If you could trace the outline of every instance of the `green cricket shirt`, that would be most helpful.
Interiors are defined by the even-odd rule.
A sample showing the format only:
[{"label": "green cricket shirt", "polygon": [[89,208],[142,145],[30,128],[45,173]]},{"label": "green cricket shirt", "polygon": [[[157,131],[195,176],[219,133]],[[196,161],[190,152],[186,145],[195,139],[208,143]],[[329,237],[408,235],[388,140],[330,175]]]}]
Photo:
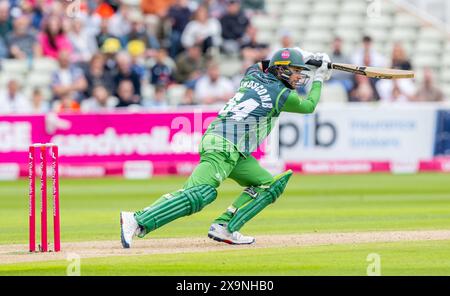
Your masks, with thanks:
[{"label": "green cricket shirt", "polygon": [[257,148],[269,134],[281,112],[308,113],[312,113],[319,101],[321,92],[322,82],[314,82],[307,98],[300,97],[296,90],[292,90],[288,88],[278,79],[273,74],[263,72],[260,68],[258,63],[248,68],[242,80],[238,91],[219,112],[218,116],[209,126],[204,136],[211,134],[222,137],[233,144],[241,154],[248,155],[257,149]]}]

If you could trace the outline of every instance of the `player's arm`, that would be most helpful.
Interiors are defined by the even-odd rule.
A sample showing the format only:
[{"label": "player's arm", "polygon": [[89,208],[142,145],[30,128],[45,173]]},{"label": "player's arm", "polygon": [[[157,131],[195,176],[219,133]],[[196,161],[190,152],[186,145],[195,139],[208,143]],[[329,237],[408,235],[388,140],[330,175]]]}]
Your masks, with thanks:
[{"label": "player's arm", "polygon": [[286,112],[306,114],[314,112],[315,109],[320,99],[322,86],[322,82],[318,81],[314,81],[311,89],[307,97],[305,98],[301,96],[294,90],[290,92],[286,101],[281,110],[281,111]]},{"label": "player's arm", "polygon": [[[295,90],[290,92],[288,97],[285,102],[281,110],[285,112],[300,113],[313,113],[320,99],[322,87],[324,80],[328,80],[331,75],[331,70],[327,68],[327,63],[322,63],[322,66],[315,71],[313,84],[307,98],[301,98]],[[324,54],[319,54],[320,58],[325,62],[329,61],[328,55]]]}]

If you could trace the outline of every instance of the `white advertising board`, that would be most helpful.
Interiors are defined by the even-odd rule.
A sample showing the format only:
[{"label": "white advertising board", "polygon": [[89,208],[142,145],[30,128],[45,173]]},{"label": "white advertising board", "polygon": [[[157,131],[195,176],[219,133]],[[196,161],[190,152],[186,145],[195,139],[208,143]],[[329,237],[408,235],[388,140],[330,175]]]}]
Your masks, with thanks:
[{"label": "white advertising board", "polygon": [[319,107],[314,114],[303,115],[299,114],[285,113],[280,117],[279,137],[280,141],[279,151],[281,159],[288,162],[316,160],[324,160],[328,161],[339,160],[404,161],[415,161],[432,158],[435,132],[436,110],[435,106],[419,105],[404,106],[370,105],[353,105],[336,105]]}]

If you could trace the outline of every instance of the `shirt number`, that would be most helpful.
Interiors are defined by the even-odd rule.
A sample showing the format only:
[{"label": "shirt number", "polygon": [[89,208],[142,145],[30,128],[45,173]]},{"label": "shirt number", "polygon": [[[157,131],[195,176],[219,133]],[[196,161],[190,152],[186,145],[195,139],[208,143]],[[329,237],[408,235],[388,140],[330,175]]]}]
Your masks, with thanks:
[{"label": "shirt number", "polygon": [[234,114],[230,117],[237,121],[239,121],[248,117],[248,115],[260,105],[257,101],[253,99],[249,99],[244,101],[240,103],[239,102],[245,94],[238,92],[225,106],[219,113],[221,115],[226,115],[230,113]]}]

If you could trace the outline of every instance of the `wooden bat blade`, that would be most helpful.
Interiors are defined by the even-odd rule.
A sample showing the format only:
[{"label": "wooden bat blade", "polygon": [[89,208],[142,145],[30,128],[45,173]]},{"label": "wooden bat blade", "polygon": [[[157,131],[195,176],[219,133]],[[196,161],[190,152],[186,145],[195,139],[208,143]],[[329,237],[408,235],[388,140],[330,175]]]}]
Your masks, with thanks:
[{"label": "wooden bat blade", "polygon": [[352,73],[366,76],[371,78],[386,79],[412,78],[414,78],[414,72],[410,71],[394,69],[385,68],[369,67],[357,66],[349,64],[333,63],[331,67],[333,69]]}]

